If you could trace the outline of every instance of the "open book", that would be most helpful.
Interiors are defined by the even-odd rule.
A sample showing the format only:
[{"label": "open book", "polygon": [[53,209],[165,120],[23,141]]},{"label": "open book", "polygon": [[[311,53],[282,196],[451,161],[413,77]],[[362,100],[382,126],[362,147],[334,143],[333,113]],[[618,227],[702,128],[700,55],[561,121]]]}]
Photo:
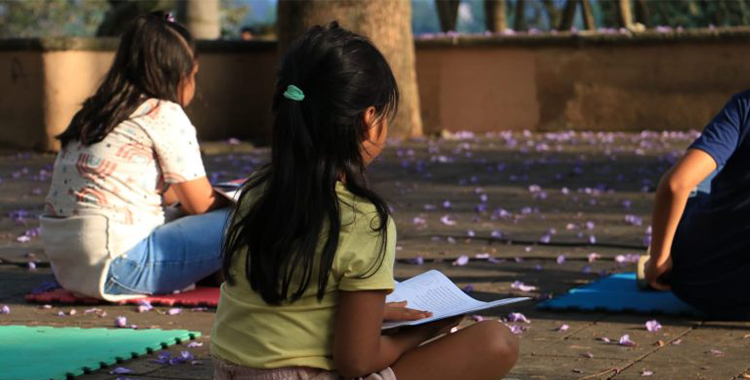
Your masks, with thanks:
[{"label": "open book", "polygon": [[238,202],[240,196],[242,184],[247,180],[243,178],[231,181],[219,183],[214,185],[213,186],[214,191],[234,203]]},{"label": "open book", "polygon": [[431,270],[396,284],[394,291],[386,297],[386,302],[392,302],[407,301],[407,308],[432,312],[432,317],[411,321],[384,322],[381,329],[387,329],[404,326],[418,325],[454,316],[502,306],[528,300],[530,297],[520,297],[503,299],[490,302],[483,302],[470,297],[443,274],[436,270]]}]

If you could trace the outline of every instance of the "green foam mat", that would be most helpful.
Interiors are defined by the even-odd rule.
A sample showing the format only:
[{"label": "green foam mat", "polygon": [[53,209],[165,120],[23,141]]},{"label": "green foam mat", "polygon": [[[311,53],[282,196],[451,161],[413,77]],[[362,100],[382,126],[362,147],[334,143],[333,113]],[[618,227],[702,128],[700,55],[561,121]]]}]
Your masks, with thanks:
[{"label": "green foam mat", "polygon": [[182,330],[143,329],[145,330],[92,328],[33,326],[12,326],[0,326],[0,380],[44,380],[51,379],[60,380],[69,378],[164,348],[176,344],[199,337],[201,332]]}]

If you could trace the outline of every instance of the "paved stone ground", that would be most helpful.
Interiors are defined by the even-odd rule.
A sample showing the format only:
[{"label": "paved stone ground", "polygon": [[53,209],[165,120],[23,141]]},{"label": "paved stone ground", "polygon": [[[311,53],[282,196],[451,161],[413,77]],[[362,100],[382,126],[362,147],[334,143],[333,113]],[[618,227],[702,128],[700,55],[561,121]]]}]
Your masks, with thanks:
[{"label": "paved stone ground", "polygon": [[[694,137],[695,133],[644,133],[640,134],[574,133],[537,134],[509,133],[478,138],[461,134],[450,138],[414,140],[392,145],[371,169],[373,183],[392,205],[399,231],[397,276],[400,280],[433,268],[442,270],[461,286],[473,286],[473,296],[483,300],[524,294],[542,299],[596,279],[600,274],[633,270],[633,264],[616,262],[617,255],[643,253],[654,189],[659,178]],[[652,379],[750,379],[750,322],[718,322],[659,316],[536,311],[536,301],[484,313],[484,318],[505,318],[509,312],[523,312],[532,322],[515,324],[522,327],[522,357],[507,379],[637,379],[653,371]],[[188,311],[172,316],[156,312],[137,313],[132,306],[104,306],[107,318],[83,313],[87,305],[45,308],[24,303],[22,296],[44,281],[53,279],[36,234],[36,216],[41,212],[54,156],[0,151],[0,305],[8,304],[12,313],[0,316],[0,324],[111,327],[115,316],[125,316],[140,327],[180,328],[202,331],[202,348],[171,347],[169,351],[190,350],[202,363],[167,366],[151,362],[157,354],[123,362],[119,365],[133,370],[130,379],[211,379],[212,369],[208,354],[208,343],[213,311]],[[244,176],[262,163],[269,152],[244,145],[207,144],[205,162],[215,181]],[[81,380],[116,379],[111,367],[82,376]],[[626,333],[638,344],[634,348],[605,343],[601,338],[617,339]],[[656,333],[647,332],[643,323],[656,317],[665,328]],[[515,280],[538,288],[527,293],[510,287]],[[451,265],[462,254],[474,258],[466,266]],[[474,259],[484,252],[499,260],[490,261]],[[408,260],[423,257],[424,265],[409,264]],[[588,254],[597,253],[602,257],[589,264]],[[76,308],[76,315],[56,315]],[[29,261],[36,261],[36,270],[28,269]],[[570,326],[567,331],[557,331],[564,323]]]}]

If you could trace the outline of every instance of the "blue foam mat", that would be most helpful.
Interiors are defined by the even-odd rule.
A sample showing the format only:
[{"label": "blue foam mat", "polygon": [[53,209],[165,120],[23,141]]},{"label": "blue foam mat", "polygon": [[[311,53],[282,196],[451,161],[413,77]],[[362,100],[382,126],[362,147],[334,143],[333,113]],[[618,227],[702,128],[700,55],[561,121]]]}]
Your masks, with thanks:
[{"label": "blue foam mat", "polygon": [[538,309],[555,310],[600,311],[647,314],[684,315],[695,316],[702,316],[698,311],[681,301],[673,293],[638,289],[636,285],[636,273],[622,273],[612,275],[581,287],[575,288],[564,294],[542,302],[538,305]]}]

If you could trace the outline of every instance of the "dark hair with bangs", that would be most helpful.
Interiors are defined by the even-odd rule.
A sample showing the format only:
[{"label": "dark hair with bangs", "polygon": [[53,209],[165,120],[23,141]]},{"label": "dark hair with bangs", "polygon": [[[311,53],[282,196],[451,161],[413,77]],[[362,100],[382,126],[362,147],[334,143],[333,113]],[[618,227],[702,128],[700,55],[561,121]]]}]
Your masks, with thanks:
[{"label": "dark hair with bangs", "polygon": [[[271,162],[244,184],[242,194],[227,231],[223,249],[223,272],[230,285],[235,283],[230,272],[232,257],[247,248],[246,276],[251,286],[268,304],[277,305],[285,301],[293,302],[301,297],[313,280],[317,282],[317,298],[322,300],[338,245],[341,226],[340,210],[342,205],[336,193],[336,182],[343,178],[345,187],[353,194],[372,203],[377,210],[378,222],[370,225],[381,237],[381,252],[365,275],[380,267],[385,254],[389,213],[386,203],[367,186],[362,148],[368,132],[364,117],[365,111],[372,106],[376,109],[377,118],[393,117],[397,110],[399,95],[397,83],[385,58],[367,38],[343,29],[334,22],[325,27],[314,26],[292,45],[280,64],[273,103],[274,121],[272,135]],[[286,99],[283,94],[289,85],[295,85],[304,91],[304,101]],[[315,258],[319,254],[319,263]]]},{"label": "dark hair with bangs", "polygon": [[183,26],[172,21],[165,12],[154,12],[136,18],[122,36],[112,65],[95,94],[87,99],[80,110],[76,113],[66,130],[57,137],[64,145],[71,141],[78,141],[85,145],[90,145],[101,141],[121,122],[128,119],[135,110],[148,98],[156,98],[180,104],[180,83],[191,74],[195,64],[196,54],[195,42],[189,31]]}]

